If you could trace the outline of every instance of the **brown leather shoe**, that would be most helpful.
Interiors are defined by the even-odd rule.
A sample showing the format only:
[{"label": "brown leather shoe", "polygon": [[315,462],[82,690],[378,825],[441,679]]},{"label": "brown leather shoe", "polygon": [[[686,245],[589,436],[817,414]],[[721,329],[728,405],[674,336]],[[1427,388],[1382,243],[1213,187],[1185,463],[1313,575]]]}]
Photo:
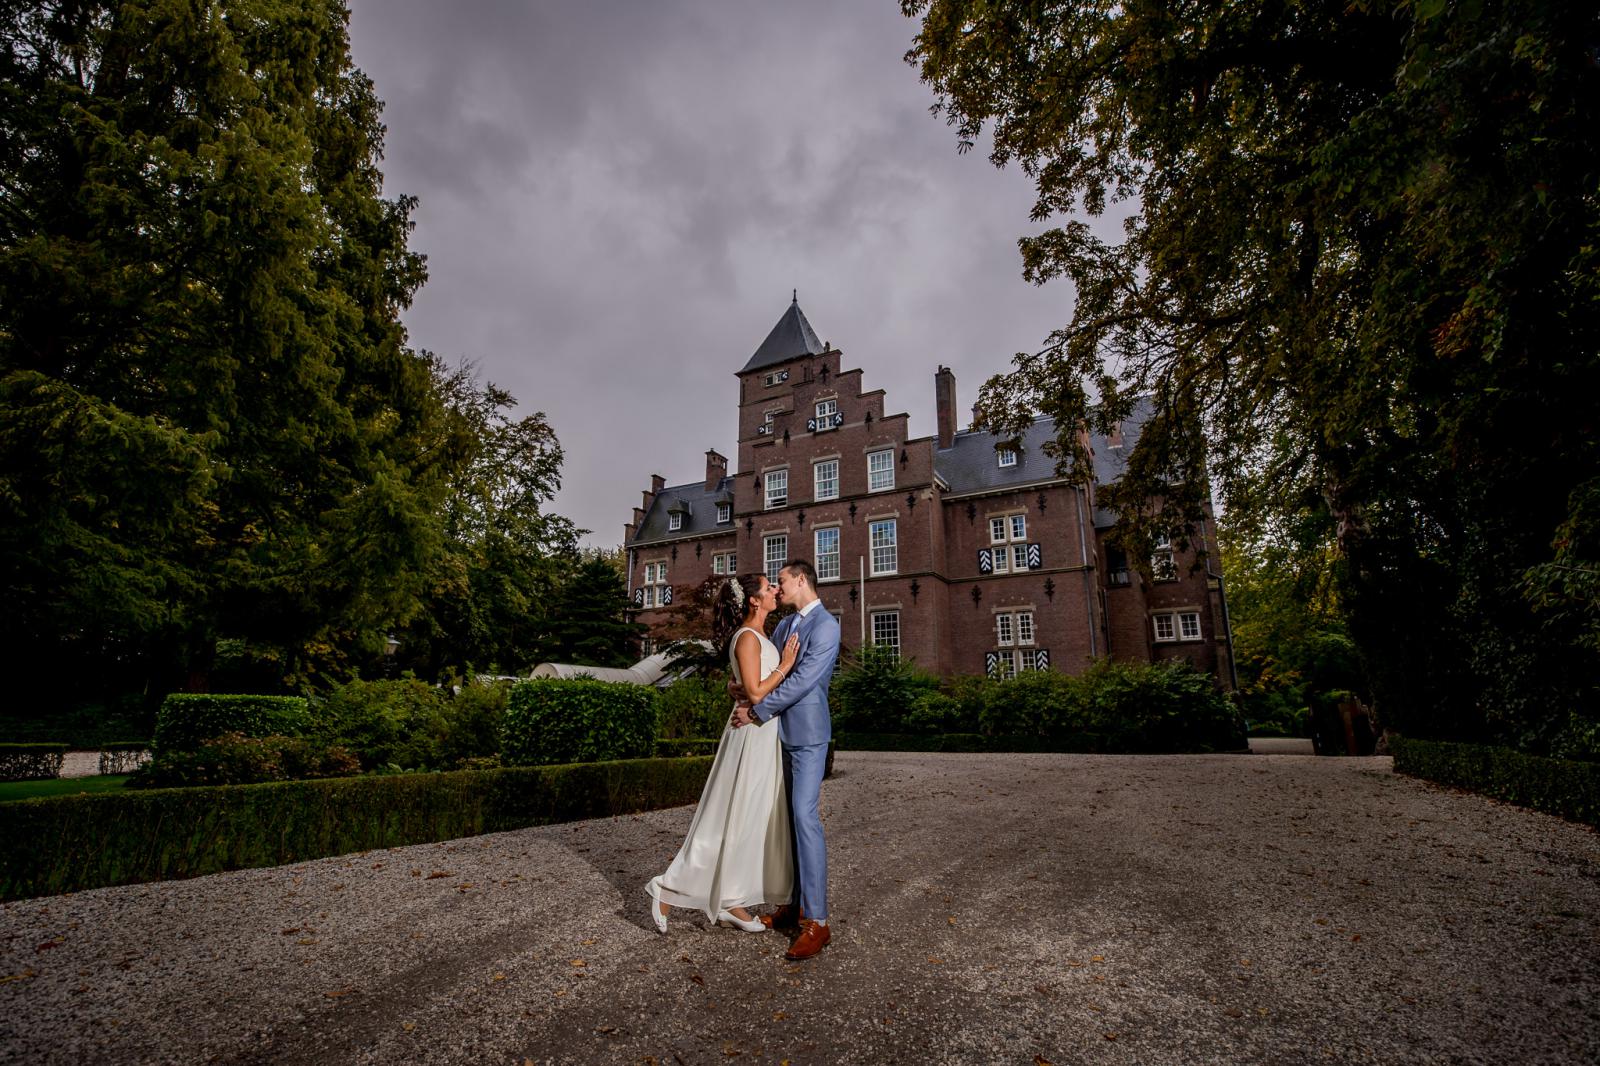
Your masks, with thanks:
[{"label": "brown leather shoe", "polygon": [[773,913],[760,916],[761,923],[769,929],[788,930],[799,929],[799,924],[802,916],[797,905],[793,904],[782,904]]},{"label": "brown leather shoe", "polygon": [[830,927],[805,919],[802,923],[802,930],[799,936],[791,945],[785,956],[788,960],[796,960],[808,958],[817,954],[831,939]]}]

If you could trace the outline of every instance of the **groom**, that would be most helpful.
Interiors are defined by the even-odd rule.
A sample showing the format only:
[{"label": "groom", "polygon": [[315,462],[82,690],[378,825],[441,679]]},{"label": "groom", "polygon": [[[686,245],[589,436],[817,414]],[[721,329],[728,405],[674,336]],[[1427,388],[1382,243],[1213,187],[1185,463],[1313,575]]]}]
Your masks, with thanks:
[{"label": "groom", "polygon": [[775,630],[772,642],[781,647],[792,633],[800,637],[800,653],[793,671],[773,690],[753,707],[742,696],[734,711],[735,727],[779,717],[785,783],[791,804],[793,839],[799,900],[782,905],[765,922],[773,928],[801,930],[785,956],[792,960],[815,956],[830,940],[826,894],[827,866],[824,836],[819,810],[820,791],[831,733],[831,716],[826,697],[839,650],[840,628],[834,616],[822,607],[816,591],[816,573],[809,562],[791,561],[779,574],[780,600],[796,609]]}]

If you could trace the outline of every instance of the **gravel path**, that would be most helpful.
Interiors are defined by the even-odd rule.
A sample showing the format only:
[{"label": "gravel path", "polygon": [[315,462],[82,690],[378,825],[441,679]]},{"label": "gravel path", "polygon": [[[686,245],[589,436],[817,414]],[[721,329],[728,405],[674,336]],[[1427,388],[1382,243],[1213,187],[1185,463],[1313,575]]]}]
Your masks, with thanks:
[{"label": "gravel path", "polygon": [[667,864],[690,818],[689,808],[308,862],[296,866],[10,903],[0,913],[0,1058],[22,1062],[521,1062],[1065,1063],[1150,1064],[1207,1062],[1594,1063],[1600,1054],[1600,835],[1577,825],[1394,775],[1388,760],[1269,756],[1138,757],[844,753],[823,793],[832,862],[833,945],[809,963],[784,963],[780,935],[737,933],[676,912],[666,938],[650,927],[642,884]]}]

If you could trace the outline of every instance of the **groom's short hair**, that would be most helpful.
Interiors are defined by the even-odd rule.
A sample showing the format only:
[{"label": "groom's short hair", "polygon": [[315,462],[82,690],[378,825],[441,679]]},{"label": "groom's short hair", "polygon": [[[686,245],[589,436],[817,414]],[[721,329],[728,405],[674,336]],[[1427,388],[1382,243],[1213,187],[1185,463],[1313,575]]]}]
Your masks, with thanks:
[{"label": "groom's short hair", "polygon": [[812,564],[802,558],[789,561],[785,568],[792,576],[800,577],[804,579],[811,591],[815,592],[817,588],[817,576]]}]

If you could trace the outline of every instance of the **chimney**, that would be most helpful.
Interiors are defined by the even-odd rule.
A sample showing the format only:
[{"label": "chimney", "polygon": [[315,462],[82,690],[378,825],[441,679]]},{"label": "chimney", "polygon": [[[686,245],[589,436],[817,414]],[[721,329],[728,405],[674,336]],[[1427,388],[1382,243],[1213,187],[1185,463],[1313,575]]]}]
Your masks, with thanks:
[{"label": "chimney", "polygon": [[947,449],[953,446],[953,440],[956,430],[955,419],[956,387],[953,372],[941,364],[936,371],[935,380],[936,406],[936,422],[939,449]]},{"label": "chimney", "polygon": [[727,459],[719,453],[713,449],[706,452],[706,467],[705,490],[710,493],[716,489],[727,472]]},{"label": "chimney", "polygon": [[656,497],[664,489],[664,477],[655,473],[651,478],[651,488],[642,492],[642,512],[648,512],[651,508]]}]

